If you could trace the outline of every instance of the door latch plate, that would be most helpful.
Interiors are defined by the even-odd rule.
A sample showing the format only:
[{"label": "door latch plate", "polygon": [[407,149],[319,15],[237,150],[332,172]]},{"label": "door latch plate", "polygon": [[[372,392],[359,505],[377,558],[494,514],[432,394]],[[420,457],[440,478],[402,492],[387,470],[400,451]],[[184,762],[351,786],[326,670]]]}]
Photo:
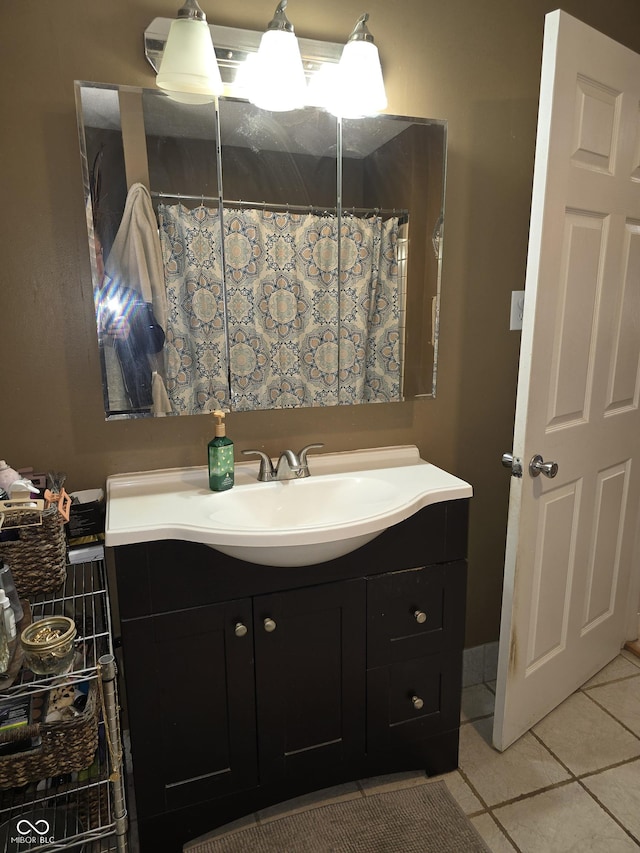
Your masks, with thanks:
[{"label": "door latch plate", "polygon": [[502,454],[502,464],[503,466],[511,469],[511,475],[520,478],[523,476],[522,458],[516,457],[509,453]]}]

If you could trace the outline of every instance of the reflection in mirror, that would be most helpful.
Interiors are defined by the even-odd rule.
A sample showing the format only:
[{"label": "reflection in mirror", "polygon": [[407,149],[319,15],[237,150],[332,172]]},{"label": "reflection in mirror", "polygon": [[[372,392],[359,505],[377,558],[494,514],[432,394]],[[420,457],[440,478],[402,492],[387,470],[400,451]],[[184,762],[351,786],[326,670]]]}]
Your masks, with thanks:
[{"label": "reflection in mirror", "polygon": [[181,104],[156,91],[78,82],[76,86],[81,147],[86,181],[87,217],[107,418],[202,413],[221,407],[232,411],[400,400],[434,394],[437,347],[437,314],[447,126],[443,122],[385,116],[340,122],[315,107],[284,113],[268,113],[240,100],[220,98],[218,106]]},{"label": "reflection in mirror", "polygon": [[[398,398],[408,399],[435,393],[440,267],[440,241],[443,219],[446,142],[446,128],[443,122],[381,116],[356,120],[344,120],[342,131],[342,157],[343,179],[342,207],[344,219],[348,224],[350,215],[371,217],[378,211],[379,244],[374,262],[378,264],[376,287],[369,304],[370,329],[377,329],[367,370],[374,372],[370,381],[372,400],[377,389],[390,389],[395,375]],[[351,268],[353,249],[350,241],[342,241],[343,278]]]},{"label": "reflection in mirror", "polygon": [[[221,155],[225,204],[225,253],[230,359],[231,406],[233,410],[328,405],[337,403],[336,381],[330,388],[314,379],[313,342],[324,333],[323,300],[328,290],[317,271],[315,235],[323,218],[336,219],[337,169],[337,121],[332,115],[315,108],[275,113],[264,111],[244,101],[220,100]],[[337,326],[337,287],[330,298],[333,323]]]}]

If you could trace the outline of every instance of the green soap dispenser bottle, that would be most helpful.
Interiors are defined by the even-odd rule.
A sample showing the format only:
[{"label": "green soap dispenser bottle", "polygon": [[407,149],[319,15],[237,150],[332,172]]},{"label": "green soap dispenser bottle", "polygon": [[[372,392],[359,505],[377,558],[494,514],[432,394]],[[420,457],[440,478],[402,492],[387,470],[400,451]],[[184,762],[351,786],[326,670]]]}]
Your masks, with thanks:
[{"label": "green soap dispenser bottle", "polygon": [[224,422],[225,412],[217,410],[212,413],[216,421],[215,436],[208,444],[208,456],[209,486],[212,491],[226,491],[234,486],[234,457],[233,442],[226,436]]}]

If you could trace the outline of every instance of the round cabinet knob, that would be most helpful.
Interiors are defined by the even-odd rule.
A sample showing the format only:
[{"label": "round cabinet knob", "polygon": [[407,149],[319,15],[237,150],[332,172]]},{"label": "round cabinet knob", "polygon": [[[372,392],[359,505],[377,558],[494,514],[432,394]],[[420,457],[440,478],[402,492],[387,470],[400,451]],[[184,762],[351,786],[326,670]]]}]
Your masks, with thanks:
[{"label": "round cabinet knob", "polygon": [[242,622],[237,622],[234,629],[235,636],[240,637],[244,637],[248,632],[247,628]]},{"label": "round cabinet knob", "polygon": [[269,633],[275,631],[276,627],[276,622],[270,618],[266,618],[263,623],[265,631]]},{"label": "round cabinet knob", "polygon": [[414,615],[415,620],[420,624],[426,623],[427,617],[426,613],[420,610],[416,610],[413,615]]},{"label": "round cabinet knob", "polygon": [[416,710],[420,710],[422,709],[424,704],[423,700],[419,697],[415,695],[411,697],[411,700],[413,705]]}]

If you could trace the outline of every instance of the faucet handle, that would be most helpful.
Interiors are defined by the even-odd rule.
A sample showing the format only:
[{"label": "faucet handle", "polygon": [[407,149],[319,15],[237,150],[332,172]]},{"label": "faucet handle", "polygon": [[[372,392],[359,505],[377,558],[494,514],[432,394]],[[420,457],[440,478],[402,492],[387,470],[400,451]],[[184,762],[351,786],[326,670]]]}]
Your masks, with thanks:
[{"label": "faucet handle", "polygon": [[255,449],[241,450],[242,455],[256,455],[260,457],[260,465],[258,477],[258,481],[269,481],[275,478],[275,470],[271,458],[263,451]]},{"label": "faucet handle", "polygon": [[300,464],[303,468],[307,466],[307,454],[309,450],[316,448],[320,448],[324,447],[324,443],[313,443],[315,444],[310,444],[302,448],[298,455],[299,457]]}]

